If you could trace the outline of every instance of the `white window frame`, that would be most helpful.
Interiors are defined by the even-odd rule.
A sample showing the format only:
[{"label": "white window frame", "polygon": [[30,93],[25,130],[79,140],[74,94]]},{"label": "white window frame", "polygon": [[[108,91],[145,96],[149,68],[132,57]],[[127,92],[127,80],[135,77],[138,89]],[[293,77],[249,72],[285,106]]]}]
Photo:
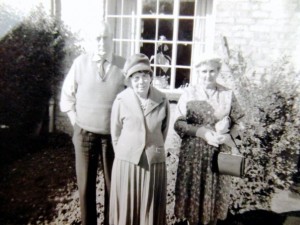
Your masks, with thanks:
[{"label": "white window frame", "polygon": [[[210,0],[195,0],[195,11],[194,16],[185,16],[179,15],[180,0],[174,0],[173,5],[174,9],[173,14],[142,14],[142,0],[135,0],[137,12],[132,11],[131,14],[118,15],[116,14],[108,14],[108,5],[112,1],[117,1],[121,12],[124,12],[125,2],[127,0],[107,0],[105,11],[105,20],[114,19],[120,19],[121,24],[126,20],[130,19],[131,23],[130,38],[124,38],[123,29],[122,25],[120,27],[120,32],[121,36],[113,39],[115,43],[119,43],[119,47],[114,51],[118,54],[127,57],[132,54],[140,52],[140,47],[141,43],[155,43],[155,51],[156,53],[159,41],[156,28],[155,40],[141,40],[141,23],[142,19],[155,19],[157,27],[159,19],[171,19],[174,21],[173,34],[173,40],[164,41],[164,43],[171,44],[172,48],[171,65],[165,67],[170,67],[171,71],[170,80],[170,89],[162,89],[165,91],[175,91],[175,83],[176,69],[190,69],[190,85],[196,82],[193,66],[200,54],[204,52],[213,50],[214,36],[214,26],[215,22],[214,15],[214,3],[210,12],[204,16],[195,15],[198,8],[198,4],[202,1],[211,2]],[[194,31],[192,41],[182,41],[178,40],[179,24],[180,19],[194,20],[193,31]],[[183,65],[176,65],[177,53],[177,48],[178,44],[187,44],[191,45],[191,65],[187,66]],[[127,42],[130,46],[130,53],[124,55],[123,48]],[[157,67],[162,65],[156,64],[156,60],[150,65],[154,67],[154,75]],[[205,26],[205,32],[201,32],[200,24]],[[159,0],[157,0],[157,11],[158,9]]]}]

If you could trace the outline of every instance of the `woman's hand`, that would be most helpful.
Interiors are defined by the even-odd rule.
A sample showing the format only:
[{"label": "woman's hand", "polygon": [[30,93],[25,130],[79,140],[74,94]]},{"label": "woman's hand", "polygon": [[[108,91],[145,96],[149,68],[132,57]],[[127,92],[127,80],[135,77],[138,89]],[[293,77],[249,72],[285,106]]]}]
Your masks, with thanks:
[{"label": "woman's hand", "polygon": [[217,134],[219,137],[219,144],[224,144],[228,146],[234,148],[232,147],[236,147],[236,146],[230,134],[228,133],[224,134]]},{"label": "woman's hand", "polygon": [[203,139],[210,145],[217,147],[219,146],[220,143],[221,145],[224,138],[216,133],[215,131],[209,129],[204,127],[201,127],[197,130],[196,135],[196,136],[201,138]]},{"label": "woman's hand", "polygon": [[213,131],[208,131],[205,135],[205,139],[207,142],[209,144],[213,146],[217,147],[221,144],[223,143],[224,138],[215,132]]},{"label": "woman's hand", "polygon": [[222,120],[218,121],[215,125],[216,132],[219,134],[224,134],[229,132],[230,131],[231,121],[230,117],[229,116],[225,116]]}]

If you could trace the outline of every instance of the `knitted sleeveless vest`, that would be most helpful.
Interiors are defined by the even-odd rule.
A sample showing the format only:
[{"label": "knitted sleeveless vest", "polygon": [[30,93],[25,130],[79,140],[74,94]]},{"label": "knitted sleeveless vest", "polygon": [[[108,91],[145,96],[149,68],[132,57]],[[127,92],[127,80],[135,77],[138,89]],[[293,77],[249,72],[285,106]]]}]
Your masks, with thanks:
[{"label": "knitted sleeveless vest", "polygon": [[76,68],[76,79],[78,83],[76,94],[76,123],[82,128],[88,131],[101,134],[110,134],[110,119],[112,104],[118,93],[124,89],[124,77],[120,68],[115,65],[120,65],[122,66],[124,59],[120,57],[114,56],[113,62],[103,81],[99,76],[95,62],[91,60],[90,56],[86,56],[77,64],[78,68]]}]

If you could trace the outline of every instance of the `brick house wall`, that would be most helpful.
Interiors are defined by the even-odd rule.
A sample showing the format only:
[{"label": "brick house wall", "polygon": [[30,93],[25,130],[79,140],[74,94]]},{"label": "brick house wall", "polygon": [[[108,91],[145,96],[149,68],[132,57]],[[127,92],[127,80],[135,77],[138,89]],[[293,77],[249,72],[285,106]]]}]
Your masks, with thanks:
[{"label": "brick house wall", "polygon": [[215,5],[215,14],[216,18],[215,31],[215,48],[220,52],[221,37],[226,35],[229,44],[229,48],[240,49],[245,57],[250,57],[252,65],[259,74],[261,72],[279,57],[285,55],[290,57],[296,69],[300,70],[300,0],[216,0]]}]

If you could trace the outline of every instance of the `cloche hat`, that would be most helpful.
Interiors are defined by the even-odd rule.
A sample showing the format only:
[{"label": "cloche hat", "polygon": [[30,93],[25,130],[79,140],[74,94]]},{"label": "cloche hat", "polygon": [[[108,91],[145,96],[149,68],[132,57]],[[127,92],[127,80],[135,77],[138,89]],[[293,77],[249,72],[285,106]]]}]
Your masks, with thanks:
[{"label": "cloche hat", "polygon": [[123,71],[126,79],[127,79],[133,74],[139,71],[148,71],[153,72],[151,68],[149,58],[145,55],[141,53],[138,53],[131,56],[126,60]]}]

